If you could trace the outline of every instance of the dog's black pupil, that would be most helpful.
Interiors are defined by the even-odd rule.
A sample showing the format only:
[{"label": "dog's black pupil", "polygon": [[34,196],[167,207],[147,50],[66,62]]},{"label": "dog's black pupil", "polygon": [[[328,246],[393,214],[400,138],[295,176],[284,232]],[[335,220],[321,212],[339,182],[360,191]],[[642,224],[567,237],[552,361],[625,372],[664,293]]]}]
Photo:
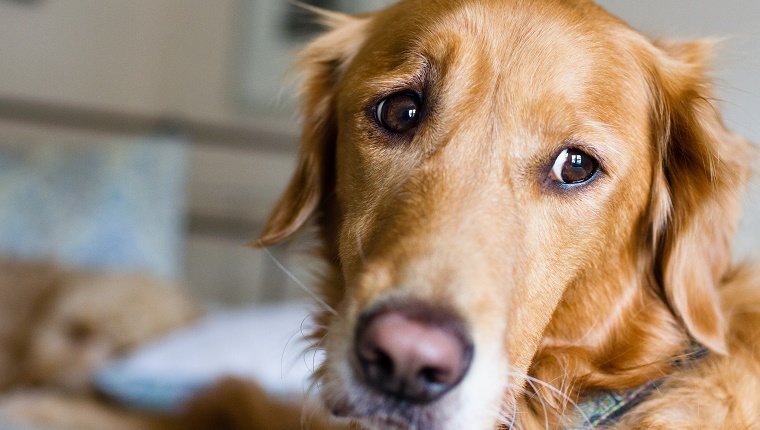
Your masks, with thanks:
[{"label": "dog's black pupil", "polygon": [[389,131],[399,134],[408,132],[412,130],[418,125],[420,114],[420,102],[419,98],[415,93],[405,92],[390,96],[379,103],[377,109],[377,117],[382,126]]},{"label": "dog's black pupil", "polygon": [[572,149],[568,151],[568,156],[562,168],[562,182],[569,184],[576,184],[584,182],[588,180],[593,176],[597,169],[598,165],[594,158],[577,149]]}]

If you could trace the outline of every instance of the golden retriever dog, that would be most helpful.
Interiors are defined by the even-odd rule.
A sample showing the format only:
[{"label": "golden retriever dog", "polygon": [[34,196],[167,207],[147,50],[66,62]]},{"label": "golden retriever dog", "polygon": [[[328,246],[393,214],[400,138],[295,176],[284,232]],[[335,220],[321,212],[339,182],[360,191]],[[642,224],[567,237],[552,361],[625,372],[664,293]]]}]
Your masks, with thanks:
[{"label": "golden retriever dog", "polygon": [[[188,323],[200,315],[200,307],[179,290],[165,283],[140,275],[79,272],[44,263],[26,263],[5,260],[0,262],[0,390],[10,393],[0,397],[0,415],[23,421],[57,426],[53,428],[117,428],[110,425],[85,427],[80,422],[101,422],[100,415],[110,419],[111,413],[92,397],[92,376],[106,363],[165,333]],[[69,421],[78,424],[66,426]]]},{"label": "golden retriever dog", "polygon": [[[326,361],[316,373],[316,386],[328,412],[362,428],[446,430],[510,428],[721,429],[759,429],[760,421],[760,278],[749,269],[732,263],[731,248],[751,152],[749,142],[724,128],[708,73],[712,42],[650,40],[588,0],[406,0],[376,13],[355,17],[323,12],[332,29],[305,48],[304,126],[298,169],[256,244],[266,248],[288,239],[314,219],[330,269],[321,288],[322,308],[313,342],[326,351]],[[593,423],[579,411],[581,403],[598,392],[632,392],[650,386],[630,409],[611,420]]]}]

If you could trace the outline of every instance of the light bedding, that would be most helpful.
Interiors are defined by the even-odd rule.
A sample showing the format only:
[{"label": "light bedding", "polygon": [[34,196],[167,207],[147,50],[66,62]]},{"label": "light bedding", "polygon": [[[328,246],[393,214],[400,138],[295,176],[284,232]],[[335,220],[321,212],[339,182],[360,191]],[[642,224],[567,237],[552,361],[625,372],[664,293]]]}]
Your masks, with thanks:
[{"label": "light bedding", "polygon": [[311,330],[311,305],[303,302],[287,302],[278,304],[258,305],[232,310],[211,311],[208,316],[196,324],[178,331],[143,348],[130,356],[107,367],[97,376],[97,385],[105,393],[129,406],[148,410],[169,411],[176,409],[189,397],[223,377],[237,377],[256,381],[271,393],[283,396],[301,395],[308,389],[310,373],[323,358],[319,352],[305,353],[307,345],[303,335]]}]

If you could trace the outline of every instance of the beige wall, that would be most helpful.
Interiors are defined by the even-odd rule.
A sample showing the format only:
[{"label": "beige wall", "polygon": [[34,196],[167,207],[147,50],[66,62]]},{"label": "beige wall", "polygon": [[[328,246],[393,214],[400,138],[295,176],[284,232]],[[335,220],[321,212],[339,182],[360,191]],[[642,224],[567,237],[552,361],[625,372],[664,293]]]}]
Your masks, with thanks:
[{"label": "beige wall", "polygon": [[26,5],[9,2],[0,2],[0,77],[0,92],[5,95],[97,105],[134,110],[155,111],[165,106],[167,96],[163,78],[172,65],[166,58],[167,50],[164,22],[166,13],[161,3],[148,0],[125,1],[93,0],[51,0]]},{"label": "beige wall", "polygon": [[234,84],[237,8],[237,0],[44,0],[27,5],[0,1],[0,97],[17,97],[71,103],[151,114],[178,113],[215,122],[259,123],[263,126],[271,126],[271,120],[260,121],[241,111],[234,98]]}]

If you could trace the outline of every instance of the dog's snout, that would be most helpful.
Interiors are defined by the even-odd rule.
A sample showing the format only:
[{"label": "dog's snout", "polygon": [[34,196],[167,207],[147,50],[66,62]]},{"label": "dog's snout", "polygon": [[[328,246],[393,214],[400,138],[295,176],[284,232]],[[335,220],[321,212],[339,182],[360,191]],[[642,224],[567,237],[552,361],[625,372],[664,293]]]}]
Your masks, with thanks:
[{"label": "dog's snout", "polygon": [[450,317],[441,315],[431,318],[429,313],[416,315],[417,312],[406,312],[402,310],[386,310],[364,318],[357,331],[356,344],[356,353],[361,375],[371,388],[393,398],[414,403],[428,403],[437,399],[454,387],[463,379],[469,368],[472,356],[472,345],[463,334],[460,323]]}]

